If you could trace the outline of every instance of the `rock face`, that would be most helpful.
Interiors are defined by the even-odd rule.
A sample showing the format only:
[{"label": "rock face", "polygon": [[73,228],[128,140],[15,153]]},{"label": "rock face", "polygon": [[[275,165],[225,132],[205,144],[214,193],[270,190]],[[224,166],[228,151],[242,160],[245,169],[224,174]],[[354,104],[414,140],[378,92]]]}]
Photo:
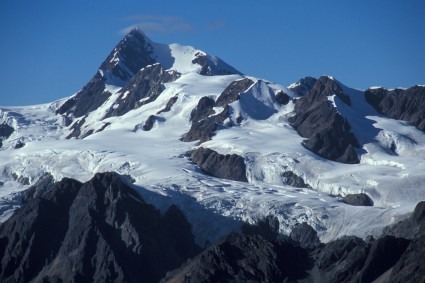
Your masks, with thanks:
[{"label": "rock face", "polygon": [[373,200],[366,194],[362,193],[358,194],[349,194],[343,197],[342,201],[347,204],[353,205],[356,206],[373,206],[374,204]]},{"label": "rock face", "polygon": [[402,221],[400,221],[386,228],[383,233],[385,235],[392,235],[396,237],[400,237],[410,239],[425,236],[425,201],[420,201],[416,206],[412,215],[408,218]]},{"label": "rock face", "polygon": [[[410,241],[389,236],[367,243],[357,237],[344,237],[327,244],[320,244],[314,230],[306,224],[297,225],[291,235],[291,240],[285,240],[267,239],[260,235],[251,234],[247,235],[232,234],[222,239],[217,243],[173,272],[168,273],[166,277],[162,282],[327,282],[331,283],[348,282],[372,282],[391,268],[405,268],[400,261],[407,264],[406,271],[416,268],[422,271],[423,267],[418,265],[424,261],[420,259],[418,264],[408,257],[409,251],[408,245]],[[402,277],[403,281],[387,281],[390,282],[421,282],[411,280],[407,277]],[[415,279],[424,278],[416,275]]]},{"label": "rock face", "polygon": [[150,115],[142,127],[143,130],[145,131],[149,131],[153,128],[154,124],[158,119],[158,117],[154,115]]},{"label": "rock face", "polygon": [[5,123],[1,124],[0,125],[0,149],[2,146],[2,142],[3,140],[8,138],[14,132],[14,128],[9,125]]},{"label": "rock face", "polygon": [[328,100],[329,96],[335,95],[346,104],[350,106],[350,98],[343,93],[342,89],[337,82],[330,78],[326,77],[320,77],[306,94],[295,102],[295,115],[290,117],[289,121],[297,130],[300,135],[308,139],[303,146],[321,156],[334,161],[351,164],[360,163],[354,148],[358,147],[358,143],[352,132],[350,131],[351,127],[347,120],[340,115],[335,108],[331,106]]},{"label": "rock face", "polygon": [[288,104],[291,99],[290,96],[282,91],[278,91],[280,92],[276,93],[276,100],[279,104],[284,105]]},{"label": "rock face", "polygon": [[[224,127],[223,123],[229,116],[229,104],[239,99],[241,94],[251,87],[254,83],[253,81],[247,78],[233,81],[220,95],[216,101],[208,97],[204,97],[200,99],[196,108],[192,111],[191,115],[192,125],[190,130],[183,136],[181,140],[187,142],[196,141],[198,140],[200,144],[211,139],[215,134],[217,128]],[[216,114],[212,107],[225,107],[221,112]]]},{"label": "rock face", "polygon": [[425,132],[425,86],[415,86],[405,90],[401,89],[387,90],[383,88],[369,89],[365,91],[365,98],[377,111],[392,118],[402,120],[407,120],[419,129]]},{"label": "rock face", "polygon": [[83,184],[71,179],[65,179],[55,184],[46,179],[28,192],[25,197],[25,204],[8,220],[0,226],[0,281],[8,282],[140,282],[141,278],[146,282],[157,282],[169,270],[177,267],[188,258],[197,254],[199,250],[194,241],[190,226],[180,211],[174,205],[163,215],[146,203],[127,184],[120,176],[114,173],[98,173],[88,182]]},{"label": "rock face", "polygon": [[136,109],[143,105],[154,101],[160,95],[163,90],[162,84],[165,72],[159,63],[151,65],[141,69],[120,91],[121,94],[117,100],[119,103],[114,104],[109,110],[105,117],[121,116],[131,110]]},{"label": "rock face", "polygon": [[0,138],[4,138],[5,139],[9,137],[14,131],[14,128],[9,125],[5,123],[1,124],[0,125]]},{"label": "rock face", "polygon": [[306,77],[299,80],[299,81],[295,83],[290,85],[288,88],[289,89],[295,94],[299,96],[304,96],[313,86],[316,83],[317,79],[312,77]]},{"label": "rock face", "polygon": [[344,237],[326,245],[318,252],[316,260],[316,265],[319,270],[318,275],[320,279],[319,282],[372,282],[396,263],[405,250],[409,243],[408,240],[391,237],[384,237],[370,243],[366,243],[361,239],[354,237]]},{"label": "rock face", "polygon": [[304,222],[303,223],[296,225],[292,230],[289,237],[300,245],[301,247],[306,248],[315,248],[319,246],[320,245],[320,241],[317,235],[317,233],[311,226]]},{"label": "rock face", "polygon": [[[10,218],[0,226],[0,282],[158,282],[162,277],[164,282],[371,282],[385,275],[389,282],[422,282],[425,278],[425,236],[414,232],[412,240],[386,235],[378,239],[365,241],[356,237],[344,237],[326,244],[321,244],[313,228],[305,223],[297,225],[290,234],[290,239],[278,237],[279,223],[276,217],[269,216],[255,225],[247,225],[242,229],[246,234],[233,233],[223,238],[201,253],[194,241],[190,226],[179,209],[173,205],[163,215],[143,200],[129,185],[126,178],[114,173],[99,173],[86,183],[66,178],[54,184],[51,174],[44,174],[36,184],[22,194],[23,206]],[[420,202],[409,220],[412,226],[422,226],[425,221],[425,202]]]},{"label": "rock face", "polygon": [[217,99],[215,103],[216,108],[217,107],[223,107],[239,99],[240,94],[244,92],[255,83],[253,81],[247,78],[243,79],[237,80],[231,83],[220,95]]},{"label": "rock face", "polygon": [[241,74],[241,73],[221,60],[216,57],[206,55],[206,54],[202,52],[198,52],[195,56],[197,58],[193,59],[192,63],[197,64],[201,66],[200,74],[205,76],[220,75]]},{"label": "rock face", "polygon": [[198,165],[203,171],[212,176],[225,179],[233,180],[237,181],[248,182],[246,175],[246,166],[243,157],[239,156],[235,154],[229,155],[230,154],[224,155],[220,154],[210,149],[200,147],[192,152],[190,157],[192,161]]},{"label": "rock face", "polygon": [[288,282],[305,277],[306,266],[308,266],[308,256],[301,248],[295,247],[285,242],[269,241],[258,235],[251,235],[231,234],[220,241],[197,257],[190,261],[181,268],[173,273],[168,274],[162,282],[273,282]]},{"label": "rock face", "polygon": [[408,247],[401,257],[395,265],[392,270],[389,282],[409,282],[413,283],[418,282],[425,282],[425,236],[422,236],[413,240]]},{"label": "rock face", "polygon": [[138,30],[133,30],[127,34],[111,52],[104,62],[101,65],[99,70],[88,84],[72,98],[66,101],[57,111],[58,114],[71,115],[74,117],[81,117],[96,109],[106,101],[112,94],[105,90],[106,83],[117,85],[122,85],[132,78],[140,69],[156,62],[152,57],[152,47],[147,41],[144,35]]},{"label": "rock face", "polygon": [[263,219],[257,221],[255,224],[251,224],[245,223],[241,226],[241,230],[243,234],[250,235],[259,235],[263,237],[263,238],[267,240],[272,241],[276,240],[279,234],[279,222],[278,218],[272,215],[269,215]]},{"label": "rock face", "polygon": [[281,175],[285,184],[295,187],[300,188],[310,187],[306,184],[302,178],[291,171],[285,171],[287,172],[283,172]]}]

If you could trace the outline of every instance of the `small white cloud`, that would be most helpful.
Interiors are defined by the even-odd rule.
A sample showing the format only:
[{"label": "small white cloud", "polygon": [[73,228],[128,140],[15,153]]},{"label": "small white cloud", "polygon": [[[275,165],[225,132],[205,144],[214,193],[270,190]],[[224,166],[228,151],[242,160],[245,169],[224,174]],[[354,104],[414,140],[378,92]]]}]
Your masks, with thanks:
[{"label": "small white cloud", "polygon": [[190,24],[186,22],[183,18],[175,16],[168,16],[146,15],[138,15],[136,16],[129,17],[125,19],[129,21],[133,21],[138,22],[121,30],[119,33],[126,34],[130,31],[135,28],[140,28],[144,32],[148,34],[157,33],[165,33],[188,32],[193,31],[194,27]]}]

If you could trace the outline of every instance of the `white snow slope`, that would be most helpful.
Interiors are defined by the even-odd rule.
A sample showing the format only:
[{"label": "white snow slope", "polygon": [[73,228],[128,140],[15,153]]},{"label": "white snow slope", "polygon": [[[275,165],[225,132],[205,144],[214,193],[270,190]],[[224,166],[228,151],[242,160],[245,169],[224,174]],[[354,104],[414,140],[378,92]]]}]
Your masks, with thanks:
[{"label": "white snow slope", "polygon": [[[276,103],[274,94],[281,89],[290,94],[284,87],[250,77],[255,83],[246,93],[242,93],[239,100],[231,104],[232,120],[239,116],[245,117],[241,125],[219,130],[212,140],[201,144],[224,154],[235,153],[245,157],[249,183],[224,180],[204,175],[184,154],[197,147],[196,142],[187,143],[179,140],[190,128],[190,115],[201,97],[206,96],[216,99],[232,81],[243,78],[239,75],[213,76],[200,76],[195,68],[190,69],[181,56],[170,67],[182,72],[182,76],[175,81],[164,85],[165,89],[155,101],[120,116],[98,121],[118,96],[119,87],[110,86],[112,97],[102,106],[87,117],[87,125],[98,127],[97,123],[112,123],[105,130],[82,139],[65,139],[69,131],[55,111],[63,101],[26,107],[0,107],[0,124],[5,122],[15,127],[15,132],[4,142],[0,154],[0,220],[5,221],[20,203],[18,192],[29,187],[16,181],[19,176],[28,178],[30,184],[34,184],[43,173],[50,172],[57,181],[66,176],[87,182],[96,172],[113,171],[130,175],[136,180],[135,187],[147,201],[163,209],[173,203],[179,205],[193,226],[197,242],[201,244],[213,241],[228,232],[240,228],[240,220],[252,222],[271,214],[279,217],[281,233],[288,233],[297,222],[307,222],[317,230],[322,241],[329,241],[343,235],[379,235],[383,227],[413,209],[414,205],[425,198],[425,134],[406,123],[378,115],[365,101],[361,91],[343,88],[352,100],[352,107],[348,107],[335,96],[329,99],[342,115],[348,118],[353,130],[363,147],[358,153],[361,158],[360,164],[351,165],[338,163],[321,158],[301,146],[303,140],[289,124],[287,118],[293,112],[293,102],[283,107]],[[344,204],[334,195],[364,192],[373,198],[375,207],[357,207]],[[137,129],[150,115],[155,114],[174,96],[179,96],[170,112],[163,112],[151,131]],[[296,188],[285,185],[280,175],[286,171],[292,171],[303,178],[312,188]],[[23,148],[13,149],[18,139],[26,144]],[[183,51],[175,46],[175,54]],[[396,153],[389,150],[396,145]]]}]

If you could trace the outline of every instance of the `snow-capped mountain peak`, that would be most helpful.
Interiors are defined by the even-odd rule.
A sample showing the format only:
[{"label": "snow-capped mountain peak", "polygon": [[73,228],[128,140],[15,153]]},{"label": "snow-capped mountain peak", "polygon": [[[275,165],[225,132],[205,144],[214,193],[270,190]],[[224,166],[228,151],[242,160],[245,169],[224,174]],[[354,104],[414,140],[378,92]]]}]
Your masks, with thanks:
[{"label": "snow-capped mountain peak", "polygon": [[[159,207],[164,194],[169,202],[180,204],[193,226],[198,242],[213,240],[236,227],[203,219],[203,210],[212,211],[228,220],[228,216],[251,222],[269,214],[276,215],[281,225],[280,232],[287,233],[297,222],[307,222],[317,230],[322,240],[326,241],[345,234],[364,236],[368,233],[376,234],[396,216],[411,210],[417,200],[425,197],[424,178],[425,87],[418,86],[403,90],[369,89],[364,92],[346,87],[336,79],[325,76],[318,78],[307,77],[286,88],[263,79],[243,75],[219,59],[193,47],[155,43],[140,31],[134,30],[124,37],[111,52],[91,81],[72,97],[47,105],[1,109],[0,117],[0,137],[3,146],[0,152],[0,185],[11,190],[0,190],[0,199],[6,206],[3,211],[14,209],[10,194],[23,189],[37,181],[46,172],[57,180],[68,176],[86,182],[96,172],[113,171],[133,177],[136,185],[147,187],[143,192],[148,200]],[[346,205],[338,197],[361,193],[366,195],[374,206],[358,208]]]}]

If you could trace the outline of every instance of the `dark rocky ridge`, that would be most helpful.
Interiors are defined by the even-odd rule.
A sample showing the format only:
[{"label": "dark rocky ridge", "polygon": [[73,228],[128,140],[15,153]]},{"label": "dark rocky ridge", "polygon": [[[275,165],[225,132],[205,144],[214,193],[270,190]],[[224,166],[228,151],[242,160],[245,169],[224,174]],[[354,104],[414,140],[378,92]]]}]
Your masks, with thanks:
[{"label": "dark rocky ridge", "polygon": [[295,226],[292,230],[289,236],[290,238],[291,239],[297,243],[303,248],[311,249],[320,246],[320,241],[318,237],[317,232],[309,225],[307,223],[303,222]]},{"label": "dark rocky ridge", "polygon": [[198,144],[200,144],[211,139],[215,134],[216,130],[221,126],[223,126],[223,122],[228,118],[229,106],[224,107],[223,111],[215,115],[211,115],[215,113],[213,109],[214,104],[211,103],[212,99],[206,97],[202,97],[198,103],[198,105],[192,112],[192,124],[190,130],[184,134],[181,140],[185,142],[198,141]]},{"label": "dark rocky ridge", "polygon": [[306,77],[301,79],[292,86],[288,87],[293,93],[299,96],[304,96],[307,92],[311,90],[311,89],[314,85],[316,83],[317,79],[312,77]]},{"label": "dark rocky ridge", "polygon": [[327,282],[331,283],[350,282],[372,282],[392,268],[392,273],[388,274],[388,282],[422,282],[425,277],[424,259],[425,249],[423,244],[425,236],[412,241],[391,236],[385,236],[376,240],[372,239],[365,241],[356,237],[346,236],[326,244],[320,243],[314,230],[308,225],[304,223],[295,227],[289,239],[267,239],[258,234],[243,235],[239,234],[232,234],[220,240],[214,245],[176,270],[167,274],[163,282],[309,282]]},{"label": "dark rocky ridge", "polygon": [[[162,278],[164,282],[372,282],[384,274],[390,282],[422,282],[425,278],[425,236],[414,232],[412,240],[386,235],[378,239],[369,238],[365,241],[356,237],[344,237],[326,244],[319,242],[316,231],[306,223],[298,224],[293,230],[289,238],[277,234],[280,225],[275,217],[270,216],[253,226],[248,224],[243,230],[246,234],[233,233],[223,238],[200,254],[200,249],[195,245],[190,226],[178,208],[172,205],[163,216],[150,205],[146,204],[129,185],[126,179],[114,173],[98,173],[86,184],[66,178],[55,184],[51,175],[45,173],[33,187],[23,193],[23,206],[8,220],[0,225],[0,281],[7,282],[157,282]],[[408,222],[401,222],[408,231],[422,231],[412,226],[424,227],[425,219],[425,201],[417,205]]]},{"label": "dark rocky ridge", "polygon": [[155,100],[160,95],[164,88],[162,84],[164,80],[164,77],[168,77],[168,73],[164,71],[160,64],[150,65],[141,69],[120,91],[120,95],[117,100],[117,103],[112,106],[104,118],[115,116],[121,116],[133,109],[136,109]]},{"label": "dark rocky ridge", "polygon": [[425,239],[424,230],[417,228],[425,226],[425,201],[418,203],[412,215],[407,220],[400,222],[386,232],[400,233],[402,229],[414,239],[411,240],[390,235],[385,235],[376,240],[370,237],[365,241],[359,238],[351,236],[346,236],[326,244],[320,243],[313,228],[305,223],[295,226],[289,238],[277,239],[273,237],[265,237],[260,234],[264,229],[248,229],[248,235],[233,234],[223,239],[175,271],[168,273],[163,282],[305,282],[327,282],[331,283],[350,282],[373,282],[378,278],[386,280],[378,282],[423,282],[425,278]]},{"label": "dark rocky ridge", "polygon": [[238,181],[248,182],[246,175],[246,166],[243,157],[233,154],[222,155],[210,149],[200,147],[192,152],[190,157],[192,161],[198,165],[201,169],[209,175],[220,178]]},{"label": "dark rocky ridge", "polygon": [[163,215],[146,203],[127,184],[120,176],[114,173],[103,173],[94,175],[93,179],[83,184],[71,179],[65,179],[55,184],[47,177],[25,194],[23,207],[15,212],[13,216],[0,226],[0,281],[5,282],[138,282],[157,282],[169,270],[177,267],[188,258],[199,252],[199,248],[195,245],[191,229],[180,210],[173,206]]},{"label": "dark rocky ridge", "polygon": [[425,86],[415,86],[405,90],[401,89],[387,90],[383,88],[373,89],[369,89],[365,91],[365,98],[377,111],[390,117],[396,119],[409,121],[411,123],[419,129],[425,131]]},{"label": "dark rocky ridge", "polygon": [[224,107],[229,104],[239,99],[240,94],[247,91],[254,83],[253,81],[247,78],[242,78],[244,79],[237,80],[232,82],[220,95],[217,99],[215,103],[216,108],[217,107]]},{"label": "dark rocky ridge", "polygon": [[195,54],[196,58],[192,60],[192,63],[197,64],[201,66],[200,74],[205,76],[220,75],[241,74],[241,73],[229,65],[219,59],[218,58],[217,62],[213,62],[212,58],[204,53],[198,52],[199,53]]},{"label": "dark rocky ridge", "polygon": [[303,249],[294,246],[289,243],[281,241],[269,241],[258,235],[231,234],[186,264],[178,270],[170,274],[161,282],[293,282],[306,276],[305,272],[309,264],[308,254]]},{"label": "dark rocky ridge", "polygon": [[360,163],[354,148],[359,146],[354,134],[350,131],[351,127],[348,121],[339,114],[336,109],[329,105],[328,96],[335,95],[348,105],[350,105],[350,100],[349,96],[345,95],[336,81],[327,77],[320,77],[306,94],[295,102],[295,115],[289,118],[290,123],[295,127],[300,135],[308,139],[303,146],[321,156],[334,161],[351,164]]},{"label": "dark rocky ridge", "polygon": [[410,239],[417,238],[425,236],[425,201],[420,201],[416,206],[412,214],[406,219],[398,222],[386,228],[383,233],[385,235],[392,235],[396,237],[400,237]]},{"label": "dark rocky ridge", "polygon": [[140,69],[155,62],[151,55],[152,51],[152,46],[146,40],[145,36],[138,30],[133,30],[125,36],[111,52],[104,62],[100,66],[99,70],[88,84],[72,98],[66,101],[57,111],[58,114],[68,115],[72,114],[73,117],[81,117],[96,109],[106,101],[110,97],[111,93],[105,91],[105,85],[107,81],[117,84],[124,83],[131,79]]},{"label": "dark rocky ridge", "polygon": [[0,124],[0,149],[2,146],[3,139],[4,140],[10,137],[14,131],[14,130],[15,129],[6,123],[2,123],[4,124]]},{"label": "dark rocky ridge", "polygon": [[[220,127],[224,127],[223,123],[229,116],[229,104],[239,99],[241,93],[242,93],[249,89],[254,83],[253,81],[247,78],[233,81],[220,95],[214,103],[214,100],[208,97],[204,97],[200,99],[196,108],[192,111],[191,116],[192,124],[190,130],[183,136],[181,140],[187,142],[195,141],[199,140],[199,144],[209,140],[215,135],[216,130]],[[215,113],[212,107],[224,107],[223,111],[214,115]]]}]

